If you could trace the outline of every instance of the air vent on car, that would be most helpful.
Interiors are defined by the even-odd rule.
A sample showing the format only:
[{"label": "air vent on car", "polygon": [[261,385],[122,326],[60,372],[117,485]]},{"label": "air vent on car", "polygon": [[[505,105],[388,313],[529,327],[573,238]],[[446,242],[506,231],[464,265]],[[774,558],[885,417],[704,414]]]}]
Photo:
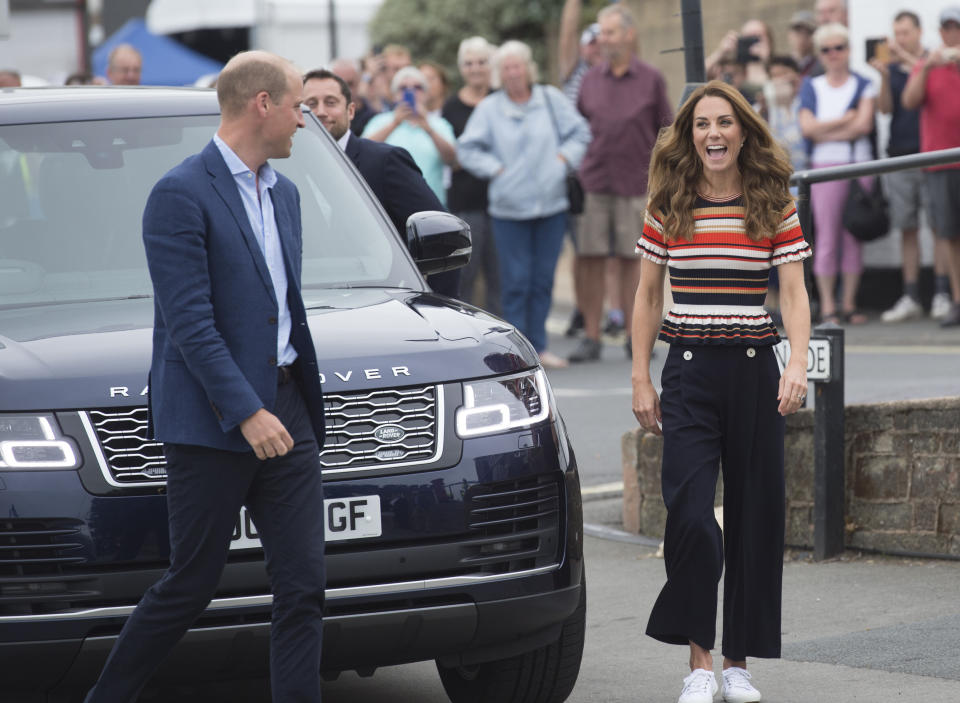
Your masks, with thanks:
[{"label": "air vent on car", "polygon": [[561,495],[558,476],[541,475],[520,480],[481,485],[468,491],[468,527],[480,538],[471,540],[473,553],[461,563],[476,565],[482,573],[506,573],[535,568],[555,563],[558,557],[560,526],[560,505]]},{"label": "air vent on car", "polygon": [[97,595],[96,591],[90,589],[91,577],[70,574],[71,566],[85,562],[81,552],[83,546],[79,539],[79,521],[63,519],[44,520],[9,518],[0,520],[0,615],[16,615],[52,612],[66,607],[74,600]]}]

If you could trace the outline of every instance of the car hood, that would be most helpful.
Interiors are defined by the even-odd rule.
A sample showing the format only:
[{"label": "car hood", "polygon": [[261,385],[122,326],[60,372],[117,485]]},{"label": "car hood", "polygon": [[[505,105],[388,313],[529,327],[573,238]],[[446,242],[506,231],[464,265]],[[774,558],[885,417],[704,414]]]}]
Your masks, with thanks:
[{"label": "car hood", "polygon": [[[304,291],[304,297],[325,391],[335,392],[448,382],[518,371],[536,365],[536,355],[529,343],[509,324],[477,308],[432,294],[394,289],[353,289]],[[151,352],[153,300],[139,299],[0,310],[0,410],[70,409],[145,404]]]}]

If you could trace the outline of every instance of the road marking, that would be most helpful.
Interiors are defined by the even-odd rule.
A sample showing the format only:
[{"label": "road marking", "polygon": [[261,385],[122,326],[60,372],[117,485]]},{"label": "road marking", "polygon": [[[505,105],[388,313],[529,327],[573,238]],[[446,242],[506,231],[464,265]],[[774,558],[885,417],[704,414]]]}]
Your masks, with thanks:
[{"label": "road marking", "polygon": [[590,536],[598,538],[641,545],[653,548],[657,548],[661,545],[661,540],[631,533],[602,525],[585,523],[583,527],[584,534]]},{"label": "road marking", "polygon": [[561,398],[576,398],[602,396],[612,395],[619,396],[630,396],[633,390],[629,387],[620,387],[608,389],[591,389],[569,388],[558,388],[554,386],[554,395]]},{"label": "road marking", "polygon": [[845,352],[849,353],[874,354],[909,355],[919,354],[917,355],[960,355],[960,346],[925,346],[903,345],[883,345],[879,346],[865,345],[845,345]]},{"label": "road marking", "polygon": [[580,493],[587,496],[606,493],[622,493],[624,486],[622,481],[594,485],[582,488]]}]

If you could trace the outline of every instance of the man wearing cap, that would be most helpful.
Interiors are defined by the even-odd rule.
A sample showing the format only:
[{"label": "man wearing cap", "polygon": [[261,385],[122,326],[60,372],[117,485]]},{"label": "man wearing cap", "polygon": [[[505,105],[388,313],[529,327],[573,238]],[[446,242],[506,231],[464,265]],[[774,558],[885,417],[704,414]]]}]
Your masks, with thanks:
[{"label": "man wearing cap", "polygon": [[[612,254],[616,263],[616,279],[625,321],[631,320],[633,302],[639,279],[639,259],[635,254],[636,233],[642,229],[650,154],[660,129],[672,122],[673,114],[666,92],[666,82],[659,70],[637,58],[637,24],[631,12],[624,3],[604,7],[599,13],[600,43],[606,61],[587,72],[581,86],[577,108],[589,122],[593,137],[578,173],[586,195],[583,216],[576,233],[580,271],[577,298],[584,317],[584,338],[568,359],[574,362],[599,360],[601,352],[600,333],[604,294],[604,273],[608,257]],[[632,346],[628,337],[626,348],[629,358]]]},{"label": "man wearing cap", "polygon": [[[922,152],[960,147],[960,31],[960,5],[951,5],[940,13],[940,32],[943,45],[930,53],[926,60],[917,62],[903,92],[902,104],[905,109],[920,109],[920,147]],[[948,164],[929,168],[925,175],[929,198],[929,211],[930,219],[937,236],[947,242],[949,249],[947,260],[952,291],[952,305],[950,311],[941,321],[943,327],[960,325],[960,196],[960,164]]]},{"label": "man wearing cap", "polygon": [[790,20],[788,31],[788,42],[791,48],[791,55],[796,61],[801,78],[809,75],[816,64],[816,58],[812,36],[817,27],[812,11],[798,11],[793,14]]}]

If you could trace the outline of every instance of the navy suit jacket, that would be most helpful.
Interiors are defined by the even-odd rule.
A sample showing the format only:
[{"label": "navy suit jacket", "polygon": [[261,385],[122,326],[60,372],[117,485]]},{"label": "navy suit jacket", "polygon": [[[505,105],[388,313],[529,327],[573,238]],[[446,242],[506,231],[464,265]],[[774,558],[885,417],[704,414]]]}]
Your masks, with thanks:
[{"label": "navy suit jacket", "polygon": [[426,182],[411,155],[403,148],[351,135],[344,150],[365,179],[384,208],[404,242],[406,238],[406,221],[411,214],[422,211],[446,211],[444,207]]},{"label": "navy suit jacket", "polygon": [[[152,431],[158,441],[199,445],[234,451],[253,451],[238,429],[241,422],[262,407],[273,411],[277,389],[277,344],[278,304],[265,260],[251,228],[236,183],[213,140],[198,154],[190,157],[167,173],[152,189],[143,214],[143,238],[156,300],[149,396]],[[288,281],[288,304],[292,319],[291,342],[298,354],[297,381],[306,402],[318,443],[323,446],[323,401],[314,346],[309,332],[301,292],[302,239],[299,194],[292,182],[280,174],[271,192]]]},{"label": "navy suit jacket", "polygon": [[[423,211],[447,211],[427,183],[411,155],[403,148],[351,135],[344,150],[365,179],[384,208],[404,242],[406,241],[406,221],[411,214]],[[455,269],[427,277],[428,282],[435,291],[454,298],[459,297],[460,270]]]}]

